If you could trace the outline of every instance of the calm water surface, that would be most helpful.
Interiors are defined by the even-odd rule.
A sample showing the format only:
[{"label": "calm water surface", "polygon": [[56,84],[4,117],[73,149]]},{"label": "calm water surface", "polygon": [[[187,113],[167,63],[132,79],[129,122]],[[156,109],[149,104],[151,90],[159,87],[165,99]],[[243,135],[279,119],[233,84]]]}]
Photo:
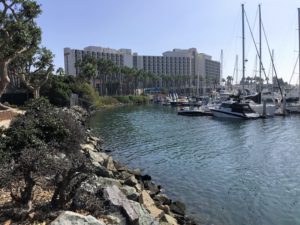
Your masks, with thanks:
[{"label": "calm water surface", "polygon": [[105,140],[105,148],[112,150],[113,157],[133,168],[137,167],[142,169],[144,173],[150,174],[156,182],[162,185],[169,196],[186,203],[188,214],[197,219],[201,224],[228,225],[300,225],[300,116],[278,117],[265,120],[243,121],[223,121],[208,117],[184,117],[176,115],[176,109],[158,106],[142,106],[138,107],[125,107],[97,113],[91,120],[90,125],[96,133],[101,135]]}]

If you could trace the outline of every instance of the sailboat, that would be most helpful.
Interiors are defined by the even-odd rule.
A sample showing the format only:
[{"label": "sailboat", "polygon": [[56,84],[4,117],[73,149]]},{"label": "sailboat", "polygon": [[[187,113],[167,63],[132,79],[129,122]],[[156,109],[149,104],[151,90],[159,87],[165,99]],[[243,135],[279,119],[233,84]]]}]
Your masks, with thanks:
[{"label": "sailboat", "polygon": [[300,100],[299,102],[300,96],[300,57],[299,59],[300,55],[300,8],[298,8],[298,32],[299,50],[298,56],[299,76],[298,97],[291,97],[286,99],[286,111],[290,113],[300,113]]},{"label": "sailboat", "polygon": [[262,63],[262,50],[261,31],[262,26],[261,13],[261,5],[259,5],[259,50],[258,54],[259,58],[259,79],[260,77],[259,86],[259,91],[258,95],[259,97],[259,101],[257,102],[249,101],[250,106],[254,111],[263,116],[274,116],[275,113],[278,108],[278,106],[273,102],[275,101],[272,96],[268,96],[264,95],[262,88],[261,76],[263,64]]},{"label": "sailboat", "polygon": [[[228,101],[224,102],[217,108],[211,110],[213,114],[214,117],[224,118],[241,119],[255,119],[260,118],[260,115],[251,109],[250,104],[245,102],[241,103],[240,101],[233,100]],[[244,18],[244,4],[242,4],[242,38],[243,68],[243,80],[245,80],[245,39]],[[245,93],[244,82],[243,83],[243,94]]]}]

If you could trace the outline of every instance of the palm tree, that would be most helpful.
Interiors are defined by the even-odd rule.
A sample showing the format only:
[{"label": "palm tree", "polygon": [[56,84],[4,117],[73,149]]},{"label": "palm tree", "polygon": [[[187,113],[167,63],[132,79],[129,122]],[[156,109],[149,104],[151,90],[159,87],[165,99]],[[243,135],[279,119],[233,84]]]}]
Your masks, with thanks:
[{"label": "palm tree", "polygon": [[222,78],[221,81],[223,84],[224,86],[226,82],[225,78]]},{"label": "palm tree", "polygon": [[64,69],[61,67],[59,67],[56,71],[56,75],[63,76],[65,75]]}]

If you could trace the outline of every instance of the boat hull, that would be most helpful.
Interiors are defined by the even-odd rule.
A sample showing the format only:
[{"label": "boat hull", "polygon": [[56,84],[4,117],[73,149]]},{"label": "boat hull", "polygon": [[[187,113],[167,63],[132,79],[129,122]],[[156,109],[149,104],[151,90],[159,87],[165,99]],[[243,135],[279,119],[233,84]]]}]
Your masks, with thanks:
[{"label": "boat hull", "polygon": [[[269,116],[274,116],[276,111],[279,108],[274,105],[266,105],[266,115]],[[257,113],[261,115],[263,115],[263,104],[250,104],[250,107]]]},{"label": "boat hull", "polygon": [[187,116],[212,116],[212,112],[196,111],[178,111],[177,115],[178,113],[178,115]]},{"label": "boat hull", "polygon": [[212,112],[214,117],[221,118],[239,119],[256,119],[260,117],[260,116],[255,113],[251,113],[243,115],[239,113],[229,112],[224,111],[215,109],[211,109]]}]

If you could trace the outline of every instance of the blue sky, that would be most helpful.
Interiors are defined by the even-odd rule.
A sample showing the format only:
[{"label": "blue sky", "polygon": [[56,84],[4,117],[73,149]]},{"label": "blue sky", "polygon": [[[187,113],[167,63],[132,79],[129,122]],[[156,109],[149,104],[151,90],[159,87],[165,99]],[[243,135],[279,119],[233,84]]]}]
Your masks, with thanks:
[{"label": "blue sky", "polygon": [[[241,3],[245,3],[245,9],[257,42],[258,32],[258,6],[261,2],[263,23],[266,30],[270,46],[274,50],[276,68],[279,77],[283,77],[286,82],[290,80],[297,57],[298,51],[297,9],[300,5],[300,0],[262,0],[258,2],[251,0],[242,2],[238,0],[87,0],[83,1],[73,0],[37,0],[42,5],[43,13],[37,20],[43,31],[43,45],[52,50],[55,55],[55,67],[63,67],[63,48],[68,47],[81,49],[90,45],[114,48],[129,48],[141,55],[160,55],[165,51],[175,48],[185,48],[196,47],[198,51],[209,54],[216,60],[220,60],[220,53],[223,48],[224,58],[223,77],[233,74],[235,61],[235,54],[239,55],[239,66],[241,70]],[[248,29],[246,27],[246,57],[248,61],[246,65],[246,76],[253,76],[255,72],[255,48]],[[263,43],[263,61],[267,75],[269,73],[270,57],[264,41]],[[298,69],[291,83],[298,83]]]}]

